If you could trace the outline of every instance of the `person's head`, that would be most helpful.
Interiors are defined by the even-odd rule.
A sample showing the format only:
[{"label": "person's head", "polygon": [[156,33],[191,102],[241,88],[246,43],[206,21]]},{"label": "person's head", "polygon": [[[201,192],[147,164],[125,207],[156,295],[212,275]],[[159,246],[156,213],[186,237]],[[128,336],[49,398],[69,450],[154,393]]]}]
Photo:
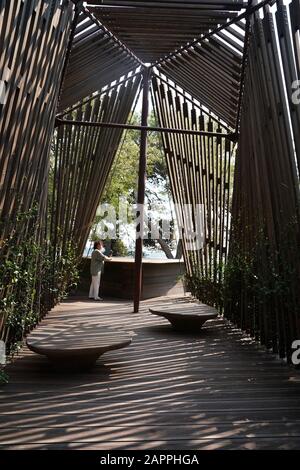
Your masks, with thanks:
[{"label": "person's head", "polygon": [[94,242],[94,250],[99,249],[97,250],[101,250],[101,249],[103,246],[103,242],[100,240],[98,240]]}]

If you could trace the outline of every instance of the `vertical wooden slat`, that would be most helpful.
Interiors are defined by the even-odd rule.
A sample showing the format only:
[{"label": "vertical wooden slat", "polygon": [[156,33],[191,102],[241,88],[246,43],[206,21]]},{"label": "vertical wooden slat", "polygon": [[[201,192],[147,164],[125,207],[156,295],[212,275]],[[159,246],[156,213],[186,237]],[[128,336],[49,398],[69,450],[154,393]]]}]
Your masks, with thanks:
[{"label": "vertical wooden slat", "polygon": [[[68,40],[74,5],[71,1],[62,2],[54,0],[50,3],[40,0],[1,1],[0,12],[1,27],[0,32],[0,79],[4,84],[5,95],[0,107],[0,238],[5,247],[0,251],[1,264],[12,255],[6,248],[5,241],[15,234],[18,229],[17,239],[24,241],[29,237],[34,237],[38,244],[43,245],[48,192],[48,175],[50,142],[53,132],[60,80]],[[1,311],[1,319],[0,336],[10,341],[10,330],[5,326],[6,312]],[[21,223],[17,218],[19,213],[29,213],[37,206],[36,222],[33,224],[32,218]],[[19,286],[1,286],[0,301],[7,294]],[[36,265],[36,272],[40,271],[37,258]],[[40,282],[36,287],[39,296]],[[41,302],[37,299],[37,305]]]}]

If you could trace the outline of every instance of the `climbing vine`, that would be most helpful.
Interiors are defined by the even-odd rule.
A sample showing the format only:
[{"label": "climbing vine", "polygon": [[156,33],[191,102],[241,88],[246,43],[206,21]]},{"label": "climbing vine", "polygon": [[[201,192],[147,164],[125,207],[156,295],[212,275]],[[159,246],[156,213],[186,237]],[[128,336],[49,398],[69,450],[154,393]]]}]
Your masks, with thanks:
[{"label": "climbing vine", "polygon": [[[223,283],[219,281],[214,280],[209,276],[204,276],[198,267],[194,267],[192,274],[185,274],[185,281],[187,289],[194,297],[200,300],[204,303],[211,306],[216,307],[220,311],[223,307]],[[221,265],[218,270],[222,270]]]},{"label": "climbing vine", "polygon": [[0,370],[0,384],[3,384],[8,383],[8,379],[9,379],[8,375],[3,371],[5,370]]},{"label": "climbing vine", "polygon": [[43,315],[58,302],[64,298],[71,287],[77,282],[78,274],[76,252],[76,246],[69,241],[65,244],[64,249],[58,252],[49,241],[39,240],[36,236],[37,209],[26,212],[18,214],[15,228],[6,239],[2,240],[0,256],[0,337],[6,344],[8,354],[12,355],[17,352],[22,342],[23,337],[35,326]]},{"label": "climbing vine", "polygon": [[239,236],[239,228],[233,227],[230,248],[230,252],[225,265],[219,265],[217,281],[208,276],[203,276],[197,267],[193,267],[193,275],[186,275],[186,283],[193,296],[206,304],[214,306],[232,322],[258,340],[269,349],[283,357],[290,358],[291,353],[290,348],[293,340],[300,337],[300,308],[298,292],[300,279],[300,260],[298,227],[297,220],[293,220],[278,231],[276,239],[271,241],[263,224],[256,232],[250,227],[242,227],[241,230],[248,233],[248,244],[245,243],[245,238]]},{"label": "climbing vine", "polygon": [[233,238],[230,255],[225,269],[224,282],[224,308],[226,317],[258,340],[269,349],[271,349],[282,357],[290,357],[292,340],[297,338],[300,333],[299,298],[297,294],[300,278],[299,274],[300,259],[296,220],[293,220],[278,232],[276,240],[270,240],[264,227],[259,230],[256,236],[252,238],[252,243],[246,247],[241,245],[237,236]]}]

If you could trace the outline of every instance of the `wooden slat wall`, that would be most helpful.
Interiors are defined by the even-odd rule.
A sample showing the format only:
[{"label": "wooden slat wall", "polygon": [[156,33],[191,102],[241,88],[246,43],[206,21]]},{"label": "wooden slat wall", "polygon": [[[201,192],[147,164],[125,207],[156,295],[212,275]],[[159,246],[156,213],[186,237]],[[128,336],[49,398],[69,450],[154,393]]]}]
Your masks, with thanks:
[{"label": "wooden slat wall", "polygon": [[243,271],[237,283],[228,282],[232,299],[225,310],[226,316],[282,357],[290,358],[292,341],[300,337],[300,324],[299,271],[300,267],[299,246],[299,216],[300,106],[292,103],[292,82],[299,78],[299,51],[300,5],[299,0],[293,0],[290,5],[284,6],[282,1],[277,2],[276,16],[266,7],[262,16],[255,14],[251,19],[251,29],[246,80],[240,129],[240,138],[235,180],[233,204],[233,229],[231,235],[229,263],[236,263],[238,258],[249,266],[249,277]]},{"label": "wooden slat wall", "polygon": [[[168,169],[174,202],[179,205],[189,204],[192,208],[191,218],[190,222],[192,227],[196,211],[196,204],[202,204],[204,213],[204,247],[200,250],[193,246],[194,250],[188,250],[187,243],[183,240],[185,262],[188,274],[192,276],[197,275],[217,283],[221,280],[220,266],[226,259],[228,244],[230,217],[229,211],[232,174],[234,165],[235,146],[231,141],[222,137],[218,138],[209,136],[169,134],[163,133],[162,138]],[[205,112],[198,106],[166,82],[154,76],[152,84],[155,109],[160,126],[215,132],[226,132],[223,126],[214,118]],[[177,213],[177,217],[180,221],[181,216]]]},{"label": "wooden slat wall", "polygon": [[200,0],[196,2],[152,1],[139,1],[129,2],[125,1],[102,2],[92,0],[88,2],[88,9],[122,41],[146,63],[154,62],[187,44],[211,30],[235,17],[244,6],[244,2],[240,0],[223,3],[216,1],[204,2]]},{"label": "wooden slat wall", "polygon": [[[123,133],[122,129],[78,126],[62,125],[57,128],[54,138],[55,159],[54,164],[53,197],[50,208],[51,218],[50,238],[56,248],[58,254],[64,251],[66,242],[73,240],[77,247],[78,255],[82,255],[98,205]],[[103,93],[99,92],[92,100],[84,100],[81,106],[76,106],[76,110],[66,114],[65,118],[81,121],[126,123],[133,105],[141,80],[141,76],[137,75]]]},{"label": "wooden slat wall", "polygon": [[59,105],[59,110],[62,111],[66,108],[73,105],[90,94],[97,91],[101,88],[140,66],[139,60],[129,51],[116,40],[97,20],[88,10],[82,8],[78,21],[76,29],[72,48],[64,82],[61,99]]},{"label": "wooden slat wall", "polygon": [[[37,242],[43,238],[47,199],[49,158],[50,143],[53,132],[58,97],[69,37],[74,6],[71,1],[47,0],[1,0],[0,5],[0,85],[1,89],[0,110],[0,236],[1,243],[0,260],[2,265],[8,254],[5,241],[14,235],[17,229],[19,239],[26,240],[27,234],[36,236]],[[17,220],[17,214],[30,212],[37,205],[36,224],[32,219]],[[8,334],[5,324],[6,312],[0,312],[0,337],[7,339]],[[17,286],[1,286],[0,300],[6,297],[7,289],[17,289]]]},{"label": "wooden slat wall", "polygon": [[203,105],[207,107],[235,130],[238,111],[240,82],[241,78],[243,47],[242,43],[244,39],[245,29],[245,22],[239,22],[235,27],[229,26],[222,31],[213,35],[207,40],[203,40],[173,57],[165,60],[158,66],[159,70],[190,94]]},{"label": "wooden slat wall", "polygon": [[72,9],[71,2],[65,2],[60,6],[61,1],[25,1],[1,1],[0,17],[2,24],[1,31],[0,66],[1,80],[5,93],[0,104],[0,167],[1,171],[0,190],[0,201],[1,221],[5,221],[0,234],[0,239],[5,238],[11,229],[10,222],[19,210],[27,211],[36,200],[44,207],[47,183],[49,146],[54,124],[54,118],[65,53],[69,35],[69,28],[72,17]]}]

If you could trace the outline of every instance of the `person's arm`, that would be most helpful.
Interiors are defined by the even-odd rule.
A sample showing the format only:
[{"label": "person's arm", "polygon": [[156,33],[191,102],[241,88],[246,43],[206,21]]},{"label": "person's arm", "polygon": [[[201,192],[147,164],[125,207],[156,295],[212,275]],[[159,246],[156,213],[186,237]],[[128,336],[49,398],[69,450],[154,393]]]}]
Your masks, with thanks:
[{"label": "person's arm", "polygon": [[106,260],[111,260],[111,257],[108,257],[99,251],[98,250],[98,255],[99,259],[103,261]]}]

